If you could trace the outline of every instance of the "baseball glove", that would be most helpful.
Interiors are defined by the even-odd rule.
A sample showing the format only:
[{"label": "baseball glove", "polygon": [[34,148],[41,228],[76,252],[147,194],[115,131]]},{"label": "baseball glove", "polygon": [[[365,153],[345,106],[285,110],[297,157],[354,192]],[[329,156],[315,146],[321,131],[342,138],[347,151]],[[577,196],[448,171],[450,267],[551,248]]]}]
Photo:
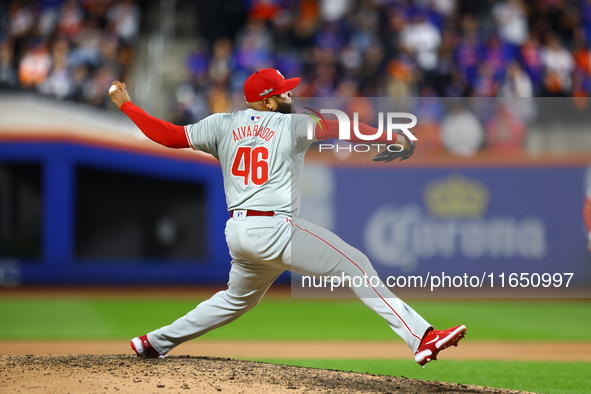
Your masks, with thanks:
[{"label": "baseball glove", "polygon": [[[412,156],[416,148],[416,142],[410,140],[405,136],[408,142],[409,147],[400,151],[400,145],[392,144],[387,145],[385,150],[373,157],[372,161],[387,163],[397,159],[401,161],[405,160]],[[397,133],[402,135],[402,133]]]}]

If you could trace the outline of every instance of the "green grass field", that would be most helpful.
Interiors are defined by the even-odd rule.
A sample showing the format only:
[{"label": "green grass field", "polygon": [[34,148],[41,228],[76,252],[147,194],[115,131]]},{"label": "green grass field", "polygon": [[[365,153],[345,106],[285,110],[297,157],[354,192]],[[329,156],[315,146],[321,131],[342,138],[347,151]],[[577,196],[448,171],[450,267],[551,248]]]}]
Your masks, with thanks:
[{"label": "green grass field", "polygon": [[591,392],[591,363],[524,362],[510,361],[463,361],[449,360],[433,363],[424,368],[418,368],[411,363],[401,360],[309,360],[259,360],[269,362],[318,368],[360,372],[368,372],[374,374],[399,376],[434,381],[444,381],[465,384],[469,384],[518,390],[557,394],[586,393]]},{"label": "green grass field", "polygon": [[[54,297],[48,299],[0,297],[0,340],[124,340],[167,324],[193,308],[201,299],[189,300],[185,298],[160,300],[153,298],[143,300],[129,299],[78,297],[70,299]],[[481,341],[567,341],[590,342],[591,304],[588,300],[423,300],[407,301],[436,327],[446,327],[461,323],[469,326],[469,339]],[[207,334],[203,339],[266,340],[350,340],[354,341],[399,340],[381,319],[357,300],[311,300],[268,297],[255,309],[231,324]],[[470,361],[454,361],[436,362],[423,369],[406,360],[263,360],[296,365],[445,381],[548,393],[591,393],[591,363]]]}]

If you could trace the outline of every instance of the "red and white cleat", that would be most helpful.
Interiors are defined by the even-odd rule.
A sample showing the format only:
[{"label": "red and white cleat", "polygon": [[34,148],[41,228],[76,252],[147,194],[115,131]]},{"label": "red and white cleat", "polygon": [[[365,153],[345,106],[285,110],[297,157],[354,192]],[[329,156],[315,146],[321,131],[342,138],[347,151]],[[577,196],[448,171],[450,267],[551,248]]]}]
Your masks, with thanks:
[{"label": "red and white cleat", "polygon": [[437,359],[437,354],[442,350],[452,345],[457,346],[457,344],[465,335],[467,331],[466,327],[464,325],[460,325],[444,330],[432,330],[425,334],[415,354],[415,361],[420,365],[424,367],[426,363]]},{"label": "red and white cleat", "polygon": [[146,335],[141,335],[143,336],[133,338],[130,342],[130,349],[134,350],[138,357],[153,358],[164,358],[168,356],[166,354],[162,355],[152,347]]}]

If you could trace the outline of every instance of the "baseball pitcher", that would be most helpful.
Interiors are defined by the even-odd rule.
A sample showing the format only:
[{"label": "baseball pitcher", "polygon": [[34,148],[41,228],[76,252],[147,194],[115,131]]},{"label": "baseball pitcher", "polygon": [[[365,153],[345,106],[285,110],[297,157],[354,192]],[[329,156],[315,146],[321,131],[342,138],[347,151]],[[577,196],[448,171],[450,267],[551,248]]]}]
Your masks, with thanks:
[{"label": "baseball pitcher", "polygon": [[[244,83],[246,109],[238,112],[213,114],[194,124],[178,126],[151,116],[133,104],[123,82],[114,81],[109,92],[110,100],[133,121],[148,138],[170,148],[193,148],[213,155],[221,164],[229,217],[226,224],[225,233],[232,261],[227,290],[221,291],[169,325],[132,339],[129,346],[141,357],[164,357],[176,346],[232,321],[257,305],[276,278],[286,270],[309,276],[339,276],[377,278],[377,273],[366,256],[331,232],[299,217],[300,189],[305,151],[313,142],[338,137],[338,122],[321,119],[313,126],[313,139],[308,134],[310,116],[303,114],[292,114],[291,90],[299,84],[300,78],[285,79],[277,69],[263,69],[254,73]],[[458,343],[466,334],[466,327],[461,325],[445,330],[436,330],[421,316],[387,289],[381,281],[370,280],[365,285],[350,287],[366,305],[385,319],[391,328],[403,339],[414,354],[415,361],[422,366],[435,359],[439,351]],[[375,161],[405,160],[412,155],[416,145],[400,132],[395,142],[400,149],[387,150],[375,157]],[[359,132],[374,136],[376,129],[359,123]]]}]

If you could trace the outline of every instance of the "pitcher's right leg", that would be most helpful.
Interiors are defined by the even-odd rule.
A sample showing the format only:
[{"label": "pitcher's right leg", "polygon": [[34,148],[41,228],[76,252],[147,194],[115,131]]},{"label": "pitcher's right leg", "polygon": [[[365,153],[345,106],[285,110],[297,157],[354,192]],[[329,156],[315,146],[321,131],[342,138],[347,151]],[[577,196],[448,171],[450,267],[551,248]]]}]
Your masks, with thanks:
[{"label": "pitcher's right leg", "polygon": [[184,342],[200,336],[216,328],[229,323],[257,305],[268,289],[284,270],[257,263],[239,262],[233,261],[227,290],[219,292],[209,299],[201,303],[194,309],[170,324],[147,334],[148,341],[159,354],[165,354],[178,345]]},{"label": "pitcher's right leg", "polygon": [[301,219],[297,218],[292,221],[293,228],[291,246],[291,269],[295,272],[305,275],[330,276],[357,278],[351,288],[360,299],[369,307],[385,319],[393,330],[404,340],[412,351],[416,351],[425,333],[433,327],[415,311],[391,292],[378,277],[377,273],[366,256],[355,248],[349,245],[330,231]]}]

